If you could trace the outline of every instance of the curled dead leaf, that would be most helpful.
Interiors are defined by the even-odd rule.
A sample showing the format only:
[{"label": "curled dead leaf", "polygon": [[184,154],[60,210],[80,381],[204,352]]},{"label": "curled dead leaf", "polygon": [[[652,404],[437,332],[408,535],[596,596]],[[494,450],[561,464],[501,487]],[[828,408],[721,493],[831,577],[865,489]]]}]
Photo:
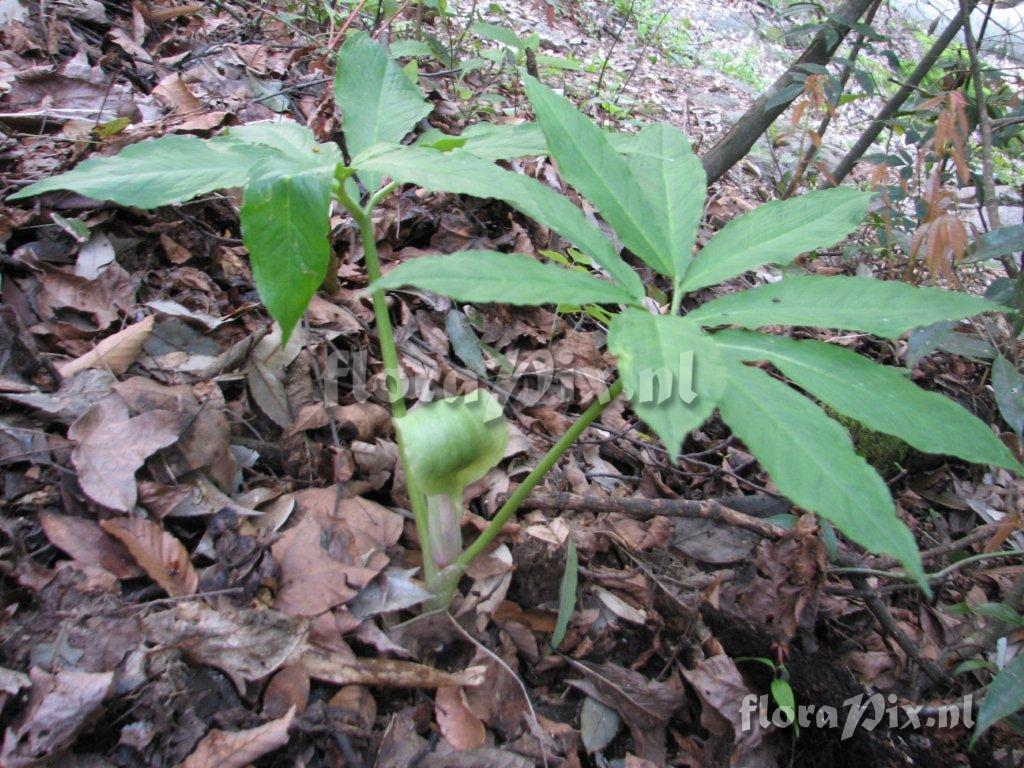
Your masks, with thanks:
[{"label": "curled dead leaf", "polygon": [[284,716],[256,728],[231,732],[212,728],[197,745],[195,749],[177,768],[243,768],[264,755],[285,745],[288,741],[288,730],[294,719],[295,709],[291,708]]},{"label": "curled dead leaf", "polygon": [[486,730],[483,723],[468,707],[460,687],[438,687],[435,697],[435,716],[440,730],[445,739],[457,750],[475,749],[483,746],[486,740]]},{"label": "curled dead leaf", "polygon": [[98,368],[107,370],[114,374],[123,374],[135,360],[152,333],[155,317],[151,315],[139,322],[128,326],[122,330],[100,341],[93,349],[77,358],[58,365],[57,368],[62,377],[67,378],[82,370],[90,368]]}]

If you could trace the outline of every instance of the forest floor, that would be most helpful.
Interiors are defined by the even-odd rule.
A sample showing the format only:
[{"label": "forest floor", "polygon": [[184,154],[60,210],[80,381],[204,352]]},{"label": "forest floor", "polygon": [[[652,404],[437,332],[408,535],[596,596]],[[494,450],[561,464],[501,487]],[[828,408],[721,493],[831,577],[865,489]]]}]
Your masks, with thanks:
[{"label": "forest floor", "polygon": [[[1024,741],[997,726],[968,751],[969,726],[940,727],[935,712],[978,691],[979,671],[950,672],[987,620],[969,609],[1002,600],[1024,567],[1020,556],[963,562],[964,555],[1021,547],[1022,479],[865,437],[857,443],[883,475],[935,578],[931,600],[901,581],[835,568],[829,558],[883,570],[893,568],[797,517],[752,456],[716,417],[690,436],[675,464],[622,400],[607,408],[492,549],[470,568],[450,614],[419,615],[418,551],[386,404],[362,257],[351,218],[339,210],[331,220],[340,286],[316,295],[299,330],[284,348],[259,301],[237,227],[239,199],[229,192],[146,213],[64,193],[0,206],[0,466],[3,470],[0,529],[0,766],[329,766],[523,768],[530,766],[1020,766]],[[167,133],[209,135],[224,127],[262,120],[297,119],[328,141],[340,132],[329,89],[334,53],[346,29],[375,21],[342,7],[229,0],[195,6],[70,0],[36,5],[0,30],[0,190],[4,195],[100,154]],[[711,146],[807,42],[765,3],[684,1],[621,3],[559,2],[552,25],[532,1],[480,7],[483,17],[521,34],[540,33],[540,53],[578,61],[580,69],[545,69],[545,77],[592,116],[624,131],[661,119],[686,130],[698,152]],[[612,367],[601,322],[585,314],[461,304],[414,291],[392,295],[398,343],[408,377],[465,391],[484,383],[505,396],[514,431],[503,463],[471,488],[462,533],[472,537],[576,415],[601,392]],[[428,251],[488,248],[535,254],[548,247],[548,234],[498,202],[406,190],[379,208],[378,247],[387,266]],[[848,334],[827,338],[882,363],[911,367],[913,381],[956,399],[1015,443],[994,402],[987,362],[931,346]],[[449,134],[481,120],[518,121],[529,117],[513,68],[494,64],[461,77],[436,59],[423,57],[419,80],[434,107],[428,123]],[[701,243],[731,218],[777,196],[777,183],[803,145],[784,124],[710,190]],[[742,720],[745,697],[766,696],[776,676],[787,678],[797,703],[838,708],[841,727],[785,727]],[[815,275],[868,272],[902,279],[906,257],[870,258],[853,244],[806,256],[800,268]],[[851,701],[878,693],[888,704],[925,706],[919,726],[906,716],[841,733]],[[470,3],[459,2],[448,25],[428,16],[423,29],[464,57],[496,45],[465,32]],[[550,649],[570,537],[579,553],[579,597],[564,642]],[[837,159],[879,101],[867,98],[841,113],[821,152],[827,166]],[[643,501],[722,500],[733,524],[674,516]],[[377,19],[376,35],[393,43],[413,37],[417,21],[408,3]],[[920,52],[904,18],[879,19],[903,58]],[[512,167],[563,189],[549,160],[511,162]],[[961,275],[967,287],[982,286],[990,275],[979,265]],[[1006,186],[1007,220],[1020,222],[1019,198]],[[748,285],[773,276],[762,269],[737,280]],[[965,326],[959,350],[980,341]]]}]

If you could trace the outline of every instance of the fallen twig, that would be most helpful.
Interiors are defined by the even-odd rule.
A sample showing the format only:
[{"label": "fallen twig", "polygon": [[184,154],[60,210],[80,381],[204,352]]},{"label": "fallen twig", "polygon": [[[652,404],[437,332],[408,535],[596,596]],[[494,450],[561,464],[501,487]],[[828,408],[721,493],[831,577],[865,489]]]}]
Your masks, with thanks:
[{"label": "fallen twig", "polygon": [[657,516],[707,519],[729,524],[754,532],[771,539],[779,539],[788,533],[786,529],[773,523],[737,511],[716,500],[651,499],[584,496],[568,493],[540,493],[530,495],[523,504],[523,509],[567,510],[601,512],[616,512],[633,518],[646,519]]}]

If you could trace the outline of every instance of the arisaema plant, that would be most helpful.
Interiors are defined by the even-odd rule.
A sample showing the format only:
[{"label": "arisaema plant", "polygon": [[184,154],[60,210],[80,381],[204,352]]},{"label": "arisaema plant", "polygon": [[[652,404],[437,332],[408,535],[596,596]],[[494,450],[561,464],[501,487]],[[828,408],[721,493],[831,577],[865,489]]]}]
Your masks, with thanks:
[{"label": "arisaema plant", "polygon": [[[717,412],[762,463],[778,489],[796,504],[833,522],[848,538],[872,552],[893,555],[922,585],[925,579],[913,535],[899,517],[884,481],[854,450],[849,437],[823,406],[925,451],[1021,471],[1022,467],[989,427],[948,398],[916,387],[902,370],[881,366],[841,346],[757,332],[765,327],[812,326],[896,337],[916,327],[1002,309],[998,304],[965,294],[857,277],[798,276],[723,296],[683,313],[685,296],[766,264],[787,264],[803,253],[834,244],[857,228],[867,209],[871,193],[843,187],[766,205],[733,220],[694,255],[695,240],[706,194],[705,175],[684,134],[669,125],[654,124],[633,135],[605,133],[564,99],[527,75],[523,82],[538,123],[518,126],[476,126],[457,138],[429,131],[410,143],[403,143],[431,109],[419,89],[377,43],[359,32],[349,37],[338,56],[335,90],[348,156],[295,123],[262,123],[233,128],[212,139],[171,136],[130,146],[116,156],[90,159],[68,173],[31,185],[14,199],[62,188],[141,209],[173,204],[219,188],[242,187],[241,227],[260,297],[287,338],[325,277],[330,262],[329,215],[333,201],[341,204],[359,225],[390,401],[427,579],[440,604],[447,604],[466,566],[489,545],[530,492],[613,398],[625,391],[634,409],[676,458],[687,434]],[[458,532],[463,489],[500,461],[508,435],[498,404],[489,396],[449,398],[407,412],[385,292],[409,286],[474,303],[603,305],[611,315],[607,345],[617,360],[618,378],[574,422],[510,496],[488,527],[464,550]],[[573,271],[522,254],[476,251],[415,258],[381,276],[372,210],[404,184],[502,201],[555,232],[590,259],[594,272]],[[496,160],[530,154],[550,154],[564,180],[594,205],[629,253],[669,281],[673,298],[664,312],[651,312],[642,280],[607,237],[568,198],[527,176],[501,168]],[[785,379],[771,374],[762,364],[770,363]]]}]

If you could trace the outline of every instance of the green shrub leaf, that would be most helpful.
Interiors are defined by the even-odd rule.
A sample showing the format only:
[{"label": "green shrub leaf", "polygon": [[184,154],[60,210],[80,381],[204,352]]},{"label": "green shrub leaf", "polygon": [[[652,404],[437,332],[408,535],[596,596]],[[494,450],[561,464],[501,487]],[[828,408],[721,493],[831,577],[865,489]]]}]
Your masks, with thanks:
[{"label": "green shrub leaf", "polygon": [[669,244],[661,222],[652,217],[649,204],[641,187],[633,177],[626,161],[615,149],[600,128],[574,108],[571,103],[529,76],[524,76],[525,89],[545,136],[547,144],[563,178],[596,206],[608,224],[612,226],[624,245],[650,266],[663,274],[673,275]]},{"label": "green shrub leaf", "polygon": [[269,150],[236,143],[222,143],[217,140],[205,141],[189,136],[172,135],[131,145],[115,156],[89,158],[70,171],[34,184],[7,198],[13,200],[56,190],[66,189],[101,200],[109,200],[122,205],[148,209],[184,201],[213,190],[241,186],[247,181],[251,168],[268,154]]},{"label": "green shrub leaf", "polygon": [[[357,32],[348,38],[338,53],[334,85],[336,104],[343,118],[343,129],[350,157],[356,155],[378,143],[398,143],[415,127],[416,123],[430,113],[431,107],[417,86],[413,84],[403,71],[400,65],[389,56],[385,49],[364,32]],[[371,192],[380,185],[380,177],[372,173],[364,173],[361,180]]]},{"label": "green shrub leaf", "polygon": [[812,250],[833,245],[858,227],[862,221],[873,193],[845,187],[813,192],[792,199],[769,202],[733,220],[710,240],[694,261],[683,282],[683,290],[690,291],[711,285],[768,263],[785,264],[792,262],[797,256]]},{"label": "green shrub leaf", "polygon": [[810,400],[761,370],[733,362],[727,365],[728,384],[719,404],[720,413],[733,431],[756,456],[777,487],[796,504],[831,521],[849,538],[872,552],[888,554],[900,560],[911,575],[926,585],[918,551],[911,533],[898,517],[886,485],[866,461],[855,453],[848,432]]},{"label": "green shrub leaf", "polygon": [[282,327],[283,341],[287,340],[312,296],[324,280],[330,256],[329,219],[333,166],[329,165],[306,167],[273,159],[257,167],[245,191],[240,215],[244,243],[250,254],[254,280],[261,298],[271,315]]},{"label": "green shrub leaf", "polygon": [[693,152],[685,134],[666,124],[654,124],[640,131],[631,152],[626,159],[631,173],[642,189],[649,204],[651,219],[664,223],[672,267],[677,283],[692,261],[692,253],[706,198],[706,174],[700,161]]},{"label": "green shrub leaf", "polygon": [[1011,715],[1024,708],[1024,654],[1019,654],[998,673],[991,683],[979,710],[974,732],[971,738],[971,745],[994,724],[1000,720]]},{"label": "green shrub leaf", "polygon": [[615,317],[609,329],[608,350],[616,356],[624,387],[635,411],[659,436],[673,460],[678,456],[686,435],[709,417],[725,389],[725,372],[716,346],[710,336],[685,319],[677,316],[653,315],[642,310],[629,309]]},{"label": "green shrub leaf", "polygon": [[589,256],[635,297],[643,299],[644,288],[637,274],[617,255],[611,242],[565,197],[535,180],[524,175],[511,172],[459,150],[444,153],[428,148],[401,146],[382,146],[353,160],[354,166],[379,172],[403,183],[412,183],[433,191],[443,191],[501,200],[538,222],[552,229]]},{"label": "green shrub leaf", "polygon": [[389,290],[404,286],[412,286],[466,302],[488,302],[518,305],[567,304],[627,304],[635,301],[624,288],[582,272],[540,262],[521,254],[506,254],[493,251],[478,250],[460,252],[442,256],[423,256],[410,260],[391,270],[371,288]]},{"label": "green shrub leaf", "polygon": [[1022,468],[1008,449],[985,423],[945,396],[919,388],[908,379],[905,370],[877,364],[850,350],[812,340],[801,341],[740,331],[725,331],[712,336],[723,354],[746,361],[767,360],[800,387],[846,416],[873,430],[896,436],[922,452],[956,456],[971,462],[997,465],[1019,472]]},{"label": "green shrub leaf", "polygon": [[875,280],[871,278],[800,276],[722,297],[701,306],[688,314],[688,318],[707,326],[732,324],[748,328],[755,328],[773,325],[802,325],[868,332],[895,339],[910,329],[945,320],[958,319],[1004,308],[999,304],[962,293],[927,287],[916,287],[900,282]]}]

